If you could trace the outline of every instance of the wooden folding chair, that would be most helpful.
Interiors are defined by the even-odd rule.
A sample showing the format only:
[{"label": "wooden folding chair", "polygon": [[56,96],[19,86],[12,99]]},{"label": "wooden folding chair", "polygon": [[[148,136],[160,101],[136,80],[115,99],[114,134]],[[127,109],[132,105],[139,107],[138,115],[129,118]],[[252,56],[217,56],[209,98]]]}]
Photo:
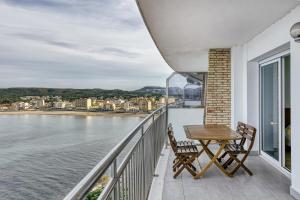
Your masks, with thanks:
[{"label": "wooden folding chair", "polygon": [[[256,128],[253,127],[249,125],[245,125],[245,127],[243,131],[243,138],[239,144],[229,144],[225,146],[225,152],[229,155],[229,159],[223,164],[223,167],[226,168],[234,161],[238,164],[229,172],[232,176],[233,175],[237,172],[238,169],[242,167],[251,177],[253,174],[250,170],[250,169],[245,166],[244,163],[250,153],[255,141],[256,132]],[[244,145],[247,140],[249,145],[246,149]],[[242,155],[241,159],[239,159],[239,155]]]},{"label": "wooden folding chair", "polygon": [[[176,143],[178,147],[187,146],[196,146],[196,144],[192,141],[187,140],[179,141],[176,140]],[[173,129],[172,126],[172,125],[171,122],[168,126],[168,134],[171,134],[173,138],[174,137],[175,139]]]},{"label": "wooden folding chair", "polygon": [[[242,122],[238,122],[236,130],[236,132],[242,136],[243,137],[239,142],[238,143],[235,139],[233,142],[233,145],[238,146],[244,146],[245,142],[246,142],[246,138],[244,136],[243,138],[244,135],[244,131],[246,127],[246,124]],[[225,151],[218,159],[218,160],[221,164],[222,160],[223,159],[229,154]],[[232,159],[228,159],[227,162],[224,163],[223,166],[225,168],[230,165],[233,161]]]},{"label": "wooden folding chair", "polygon": [[171,147],[176,157],[173,162],[173,170],[174,174],[173,177],[175,178],[185,169],[193,176],[197,175],[196,174],[196,168],[193,164],[193,163],[198,157],[199,153],[197,148],[195,144],[188,142],[190,141],[185,141],[188,143],[182,142],[178,143],[175,138],[173,132],[172,127],[168,127],[168,135],[170,142]]}]

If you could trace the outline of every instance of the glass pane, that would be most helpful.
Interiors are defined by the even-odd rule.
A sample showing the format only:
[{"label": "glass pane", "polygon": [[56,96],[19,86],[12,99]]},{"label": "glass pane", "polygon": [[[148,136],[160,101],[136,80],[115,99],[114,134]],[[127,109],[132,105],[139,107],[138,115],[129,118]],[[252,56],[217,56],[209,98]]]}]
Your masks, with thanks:
[{"label": "glass pane", "polygon": [[284,83],[284,105],[283,116],[284,116],[283,120],[285,141],[284,144],[284,159],[285,157],[284,163],[286,168],[290,170],[291,170],[291,104],[290,96],[291,98],[290,84],[290,56],[283,57],[284,75],[283,79]]},{"label": "glass pane", "polygon": [[275,159],[279,161],[279,136],[278,115],[279,111],[278,108],[278,62],[276,62],[262,67],[262,150],[269,155]]},{"label": "glass pane", "polygon": [[168,102],[169,103],[168,110],[168,123],[172,124],[175,136],[179,140],[186,140],[186,136],[183,127],[185,125],[191,124],[198,125],[203,124],[204,118],[204,110],[203,106],[205,105],[205,89],[206,73],[185,73],[173,73],[167,80]]},{"label": "glass pane", "polygon": [[168,102],[169,104],[174,103],[168,107],[187,108],[198,108],[203,107],[205,102],[204,97],[205,81],[205,77],[206,73],[176,73],[171,76],[168,80]]}]

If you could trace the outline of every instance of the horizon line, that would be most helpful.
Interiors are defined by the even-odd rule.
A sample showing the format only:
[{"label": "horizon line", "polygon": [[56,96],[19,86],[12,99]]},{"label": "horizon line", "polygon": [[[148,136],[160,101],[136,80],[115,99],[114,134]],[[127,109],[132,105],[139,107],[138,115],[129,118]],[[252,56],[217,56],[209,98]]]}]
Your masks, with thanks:
[{"label": "horizon line", "polygon": [[134,91],[142,89],[146,87],[157,87],[166,88],[166,86],[143,86],[138,89],[133,89],[129,90],[116,88],[112,89],[96,88],[76,88],[60,87],[0,87],[0,89],[27,89],[31,88],[36,89],[71,89],[88,90],[96,89],[105,90],[115,90],[130,91]]}]

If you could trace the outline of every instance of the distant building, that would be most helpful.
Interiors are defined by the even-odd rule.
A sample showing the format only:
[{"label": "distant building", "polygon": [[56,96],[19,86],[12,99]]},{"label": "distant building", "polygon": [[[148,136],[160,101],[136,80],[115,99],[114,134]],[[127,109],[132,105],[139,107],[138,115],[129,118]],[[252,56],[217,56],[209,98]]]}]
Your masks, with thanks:
[{"label": "distant building", "polygon": [[53,107],[57,109],[62,109],[66,108],[66,102],[62,101],[58,101],[60,102],[54,102]]},{"label": "distant building", "polygon": [[165,98],[167,97],[161,97],[158,102],[157,105],[157,107],[160,107],[166,105],[167,100],[168,102],[168,104],[172,104],[176,102],[176,98],[175,97],[171,97]]},{"label": "distant building", "polygon": [[174,97],[168,97],[168,104],[171,104],[176,102],[176,98]]},{"label": "distant building", "polygon": [[78,109],[85,109],[89,110],[92,106],[92,100],[90,98],[87,98],[83,99],[76,99],[74,103],[75,107]]},{"label": "distant building", "polygon": [[125,102],[124,105],[124,110],[128,112],[138,112],[139,110],[139,108],[137,104],[133,102],[129,101],[127,102]]},{"label": "distant building", "polygon": [[161,97],[159,100],[159,104],[166,104],[166,97]]},{"label": "distant building", "polygon": [[148,112],[146,111],[151,111],[152,109],[152,102],[146,99],[140,99],[138,103],[139,105],[139,110],[141,111]]},{"label": "distant building", "polygon": [[65,108],[68,109],[72,109],[76,106],[71,102],[66,101],[65,104]]},{"label": "distant building", "polygon": [[148,100],[147,102],[148,106],[147,104],[148,110],[149,111],[153,110],[153,105],[152,101]]},{"label": "distant building", "polygon": [[37,108],[41,108],[45,107],[45,100],[43,99],[40,99],[36,100],[36,106]]},{"label": "distant building", "polygon": [[10,105],[8,104],[1,104],[0,107],[0,111],[8,111],[10,107]]},{"label": "distant building", "polygon": [[117,104],[113,103],[112,104],[112,109],[114,112],[117,108]]},{"label": "distant building", "polygon": [[18,111],[21,110],[26,110],[30,108],[30,104],[26,102],[16,102],[11,105],[12,110]]},{"label": "distant building", "polygon": [[103,109],[104,107],[105,101],[103,100],[99,100],[95,99],[93,100],[92,101],[92,108],[98,108]]},{"label": "distant building", "polygon": [[124,106],[125,102],[125,100],[117,99],[119,100],[115,99],[109,99],[111,100],[106,100],[104,103],[104,108],[105,110],[116,111],[123,111],[125,110]]},{"label": "distant building", "polygon": [[110,111],[115,111],[116,109],[116,104],[111,102],[108,102],[110,103],[106,103],[104,106],[104,109]]},{"label": "distant building", "polygon": [[125,102],[126,101],[122,99],[118,99],[118,103],[120,104],[124,104]]}]

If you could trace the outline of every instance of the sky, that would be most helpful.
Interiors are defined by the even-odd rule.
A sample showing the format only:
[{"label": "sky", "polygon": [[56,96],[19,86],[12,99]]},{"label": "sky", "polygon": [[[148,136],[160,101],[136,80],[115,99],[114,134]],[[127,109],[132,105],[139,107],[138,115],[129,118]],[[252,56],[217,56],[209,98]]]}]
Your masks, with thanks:
[{"label": "sky", "polygon": [[0,88],[15,87],[44,87],[67,88],[93,88],[133,90],[146,86],[165,86],[165,80],[172,72],[171,68],[166,64],[156,48],[143,22],[134,0],[0,0]]}]

